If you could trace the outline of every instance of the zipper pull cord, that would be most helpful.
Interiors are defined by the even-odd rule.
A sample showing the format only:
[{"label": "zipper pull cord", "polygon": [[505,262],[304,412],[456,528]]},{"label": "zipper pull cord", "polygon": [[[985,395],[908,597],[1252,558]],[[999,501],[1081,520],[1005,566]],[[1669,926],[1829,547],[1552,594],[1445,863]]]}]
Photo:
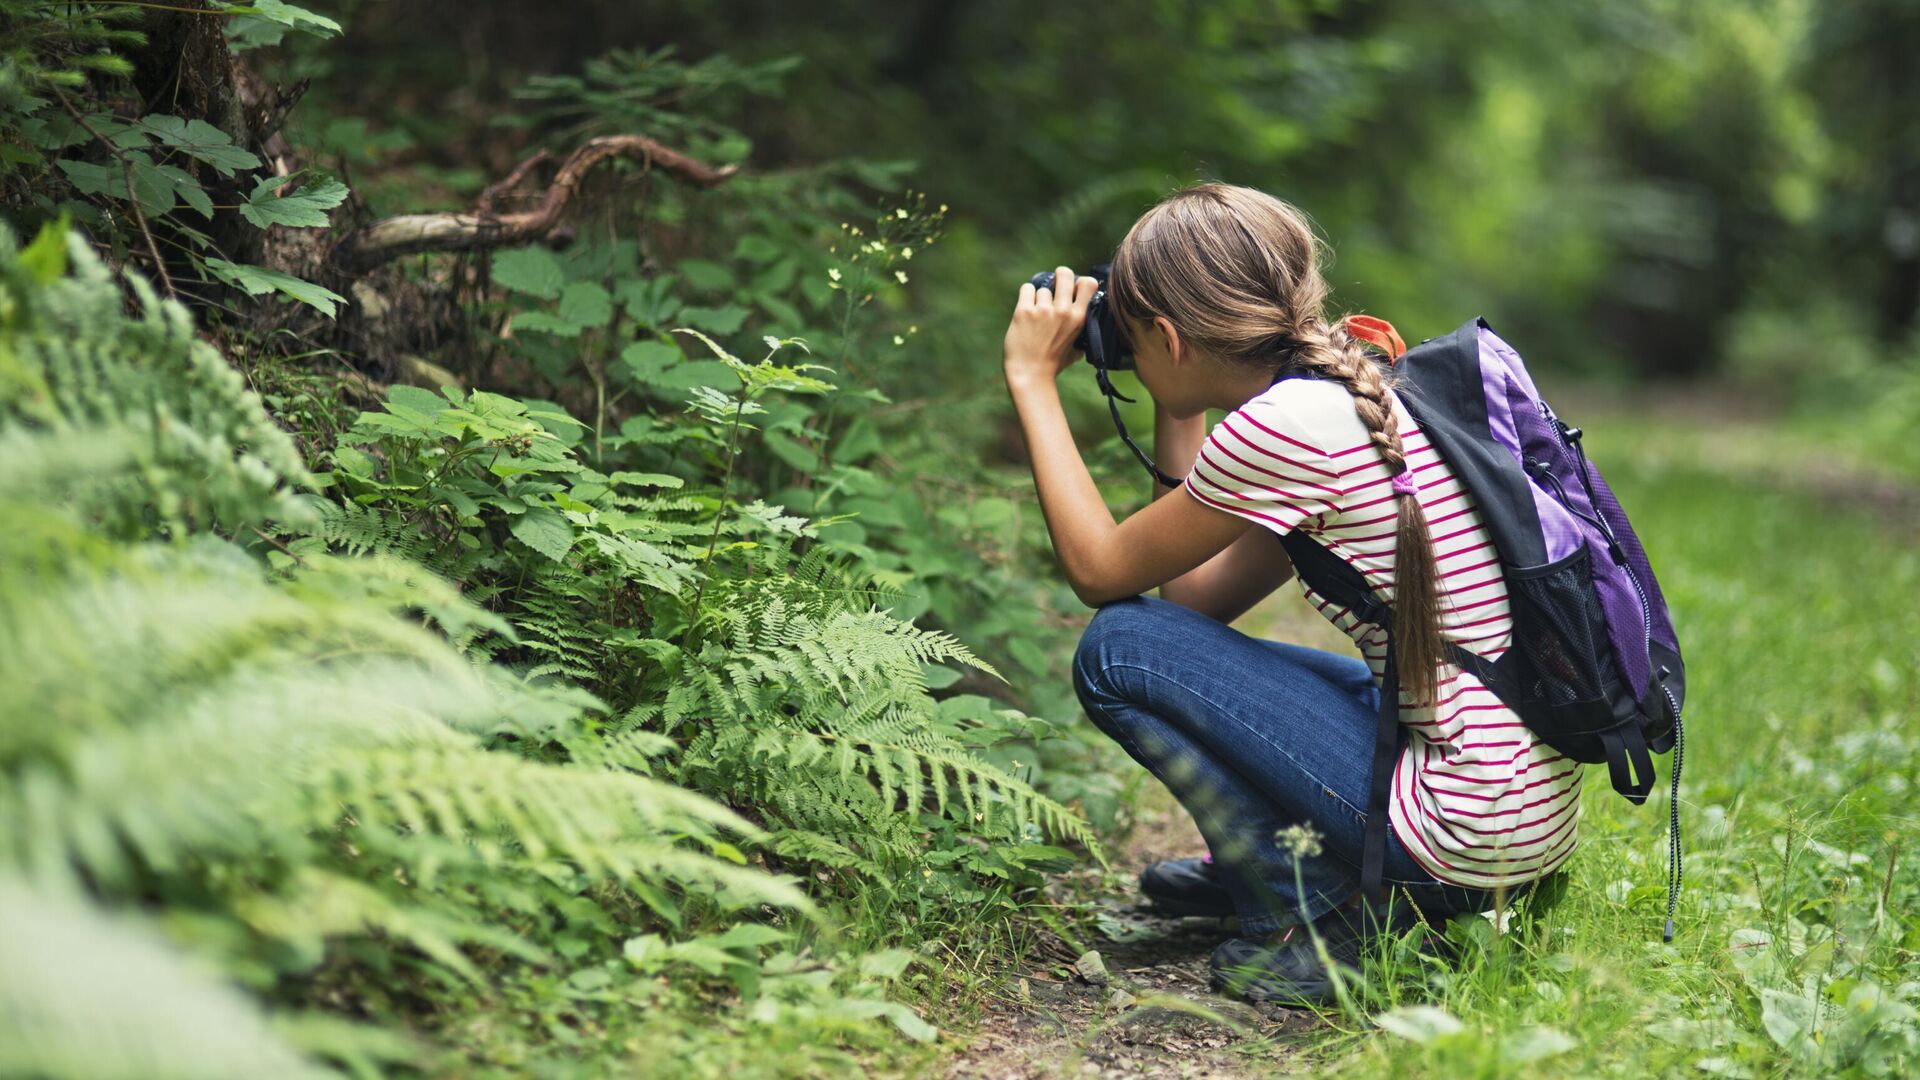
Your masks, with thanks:
[{"label": "zipper pull cord", "polygon": [[1674,914],[1683,879],[1684,867],[1678,797],[1684,757],[1684,728],[1682,719],[1676,710],[1674,718],[1675,738],[1671,772],[1669,884],[1666,922],[1663,941],[1671,943],[1675,932]]}]

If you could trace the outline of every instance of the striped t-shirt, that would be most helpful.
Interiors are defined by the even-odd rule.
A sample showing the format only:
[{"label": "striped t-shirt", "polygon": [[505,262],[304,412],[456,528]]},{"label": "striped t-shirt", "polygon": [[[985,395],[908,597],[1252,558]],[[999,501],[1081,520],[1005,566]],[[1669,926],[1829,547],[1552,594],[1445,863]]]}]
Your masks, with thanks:
[{"label": "striped t-shirt", "polygon": [[[1566,860],[1575,845],[1581,767],[1544,744],[1476,678],[1449,661],[1438,672],[1437,705],[1414,709],[1404,691],[1400,719],[1412,736],[1395,769],[1388,820],[1412,856],[1438,880],[1482,889],[1515,884],[1545,875]],[[1388,471],[1344,386],[1338,382],[1295,379],[1277,383],[1230,414],[1209,433],[1183,486],[1197,499],[1283,534],[1301,528],[1361,572],[1384,602],[1393,601],[1397,505]],[[1408,466],[1412,470],[1435,550],[1442,638],[1489,659],[1497,659],[1511,644],[1512,623],[1497,555],[1473,498],[1390,392]],[[1386,633],[1301,584],[1308,601],[1357,643],[1379,684],[1386,654]]]}]

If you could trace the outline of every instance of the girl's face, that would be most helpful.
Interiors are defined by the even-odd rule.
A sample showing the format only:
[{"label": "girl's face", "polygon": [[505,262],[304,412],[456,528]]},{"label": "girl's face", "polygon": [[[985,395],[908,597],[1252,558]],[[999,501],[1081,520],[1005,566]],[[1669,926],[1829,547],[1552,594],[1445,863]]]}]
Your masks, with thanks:
[{"label": "girl's face", "polygon": [[1156,316],[1149,324],[1126,319],[1126,330],[1135,360],[1137,376],[1156,402],[1164,406],[1172,416],[1183,419],[1202,414],[1209,406],[1206,400],[1209,395],[1201,370],[1204,366],[1193,348],[1182,341],[1170,321],[1163,316]]}]

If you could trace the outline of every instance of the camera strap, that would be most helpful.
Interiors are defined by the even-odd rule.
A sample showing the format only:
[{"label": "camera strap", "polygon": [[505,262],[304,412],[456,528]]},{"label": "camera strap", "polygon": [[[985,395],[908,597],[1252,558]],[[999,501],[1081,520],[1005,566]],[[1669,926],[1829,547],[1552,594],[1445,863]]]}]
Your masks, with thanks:
[{"label": "camera strap", "polygon": [[1112,418],[1121,438],[1155,480],[1169,488],[1179,488],[1182,481],[1162,471],[1147,452],[1132,439],[1121,417],[1118,407],[1118,401],[1126,401],[1130,403],[1134,400],[1119,393],[1109,380],[1106,368],[1096,368],[1096,379],[1102,393],[1106,396]]}]

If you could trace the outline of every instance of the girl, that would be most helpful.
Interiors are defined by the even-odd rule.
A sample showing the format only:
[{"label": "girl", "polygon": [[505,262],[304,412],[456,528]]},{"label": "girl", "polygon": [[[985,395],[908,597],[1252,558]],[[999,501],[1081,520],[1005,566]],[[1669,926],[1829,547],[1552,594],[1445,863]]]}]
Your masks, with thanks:
[{"label": "girl", "polygon": [[[1336,961],[1355,963],[1368,934],[1495,906],[1495,892],[1517,893],[1558,868],[1574,849],[1581,769],[1543,745],[1481,682],[1444,658],[1443,640],[1492,659],[1512,643],[1505,585],[1477,506],[1399,403],[1386,364],[1322,310],[1327,298],[1316,237],[1300,211],[1255,189],[1206,182],[1174,193],[1144,214],[1124,236],[1112,260],[1107,293],[1156,409],[1155,456],[1163,472],[1186,476],[1178,491],[1158,483],[1150,505],[1116,525],[1073,443],[1054,380],[1078,359],[1071,347],[1098,283],[1060,266],[1052,289],[1023,285],[1004,343],[1004,373],[1023,428],[1051,541],[1076,595],[1097,610],[1075,654],[1075,689],[1092,720],[1168,786],[1196,820],[1212,855],[1149,866],[1140,885],[1155,904],[1178,914],[1237,915],[1240,934],[1212,954],[1213,985],[1261,1000],[1323,1001],[1333,985],[1301,923],[1309,921]],[[1393,777],[1385,877],[1396,903],[1377,908],[1359,898],[1359,867],[1386,632],[1304,589],[1309,602],[1354,640],[1365,660],[1247,636],[1226,625],[1293,575],[1279,536],[1300,528],[1361,571],[1392,610],[1401,684],[1402,746]],[[1203,414],[1212,407],[1229,413],[1209,434]]]}]

